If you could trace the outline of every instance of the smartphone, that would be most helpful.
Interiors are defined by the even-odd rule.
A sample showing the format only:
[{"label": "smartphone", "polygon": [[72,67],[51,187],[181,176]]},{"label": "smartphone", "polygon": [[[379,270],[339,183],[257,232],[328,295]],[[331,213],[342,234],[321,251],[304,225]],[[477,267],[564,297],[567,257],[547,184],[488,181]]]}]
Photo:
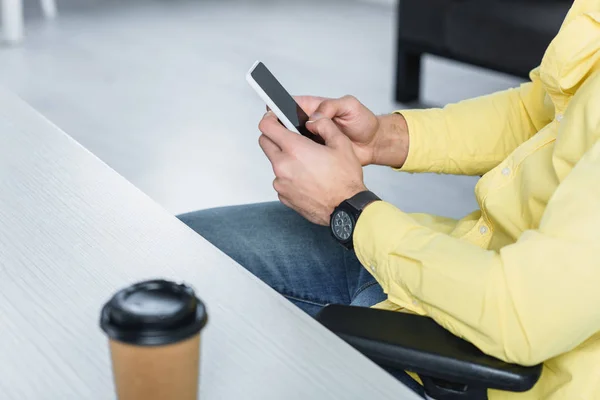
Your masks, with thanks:
[{"label": "smartphone", "polygon": [[324,140],[318,135],[314,134],[307,129],[305,125],[308,120],[308,116],[262,62],[256,61],[247,74],[246,78],[248,82],[266,104],[275,114],[278,118],[281,124],[291,131],[302,135],[320,144],[324,144]]}]

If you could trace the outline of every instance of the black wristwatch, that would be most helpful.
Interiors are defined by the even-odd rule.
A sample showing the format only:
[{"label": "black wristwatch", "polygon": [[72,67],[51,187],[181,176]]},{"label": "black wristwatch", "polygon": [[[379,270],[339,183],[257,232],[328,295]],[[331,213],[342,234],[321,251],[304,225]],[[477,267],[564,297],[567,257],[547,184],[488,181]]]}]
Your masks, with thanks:
[{"label": "black wristwatch", "polygon": [[382,200],[376,195],[369,191],[364,191],[357,194],[351,198],[346,200],[336,207],[330,218],[330,227],[334,238],[340,243],[348,249],[353,249],[353,235],[356,224],[360,215],[367,205],[375,201]]}]

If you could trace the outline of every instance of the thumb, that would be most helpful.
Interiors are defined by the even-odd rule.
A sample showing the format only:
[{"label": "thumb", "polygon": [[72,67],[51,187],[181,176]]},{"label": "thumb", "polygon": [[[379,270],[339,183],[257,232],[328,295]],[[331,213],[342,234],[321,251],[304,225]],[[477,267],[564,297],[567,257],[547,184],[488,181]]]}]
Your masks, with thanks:
[{"label": "thumb", "polygon": [[337,148],[346,146],[350,143],[348,138],[343,134],[334,122],[330,118],[322,117],[315,120],[314,118],[306,122],[306,128],[313,133],[322,137],[328,147]]},{"label": "thumb", "polygon": [[324,116],[333,120],[336,117],[344,117],[356,115],[357,111],[362,104],[357,99],[352,96],[346,96],[336,99],[324,99],[315,110],[313,116],[318,115]]}]

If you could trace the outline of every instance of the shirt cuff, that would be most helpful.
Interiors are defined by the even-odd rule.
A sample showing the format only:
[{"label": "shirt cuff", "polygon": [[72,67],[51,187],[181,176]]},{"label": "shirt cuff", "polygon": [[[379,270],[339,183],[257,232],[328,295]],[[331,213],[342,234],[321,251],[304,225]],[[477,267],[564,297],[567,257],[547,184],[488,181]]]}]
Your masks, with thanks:
[{"label": "shirt cuff", "polygon": [[393,113],[403,115],[407,125],[409,138],[409,149],[407,157],[402,167],[393,169],[404,172],[431,172],[436,162],[436,158],[435,154],[431,154],[428,150],[433,150],[432,143],[428,144],[425,143],[428,127],[434,122],[431,115],[434,110],[400,110]]},{"label": "shirt cuff", "polygon": [[[398,274],[391,274],[389,259],[406,235],[411,231],[421,226],[414,219],[391,204],[383,201],[376,201],[366,207],[359,218],[353,236],[353,241],[355,253],[360,262],[379,283],[392,302],[415,313],[426,314],[419,302],[411,296],[403,283],[394,281],[390,276]],[[410,279],[410,275],[414,275],[409,271],[415,267],[413,263],[407,260],[407,278]],[[393,267],[399,267],[396,262]]]}]

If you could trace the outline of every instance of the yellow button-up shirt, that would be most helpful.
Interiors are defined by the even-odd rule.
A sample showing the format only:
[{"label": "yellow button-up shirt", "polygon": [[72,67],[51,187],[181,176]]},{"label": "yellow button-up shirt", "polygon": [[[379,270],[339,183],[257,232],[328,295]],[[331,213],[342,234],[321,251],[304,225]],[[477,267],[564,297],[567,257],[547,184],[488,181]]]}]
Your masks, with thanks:
[{"label": "yellow button-up shirt", "polygon": [[471,342],[486,353],[506,361],[526,365],[544,363],[542,377],[536,386],[527,393],[490,392],[491,400],[504,399],[600,399],[600,0],[576,0],[557,35],[548,48],[540,66],[531,73],[531,81],[518,88],[448,106],[443,109],[401,111],[409,126],[410,149],[403,171],[483,175],[474,190],[481,209],[458,221],[424,214],[408,214],[385,202],[376,202],[367,207],[358,222],[354,236],[355,250],[360,261],[382,286],[389,300],[378,306],[405,310],[429,316],[454,334]]}]

